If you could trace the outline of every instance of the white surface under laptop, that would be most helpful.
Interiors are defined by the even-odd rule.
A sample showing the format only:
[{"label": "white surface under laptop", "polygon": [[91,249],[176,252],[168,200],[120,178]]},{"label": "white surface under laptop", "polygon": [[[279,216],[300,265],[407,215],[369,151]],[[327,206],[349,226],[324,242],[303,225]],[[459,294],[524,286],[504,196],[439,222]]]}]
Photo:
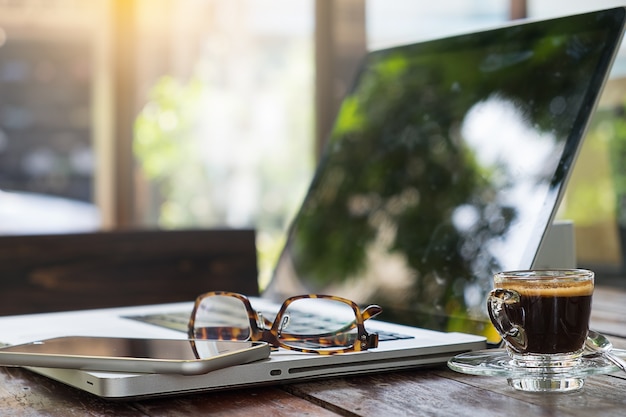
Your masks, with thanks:
[{"label": "white surface under laptop", "polygon": [[[447,333],[432,331],[373,320],[368,320],[365,325],[369,332],[385,332],[401,334],[403,339],[379,342],[379,347],[365,352],[331,355],[308,354],[281,350],[272,353],[270,359],[231,367],[196,376],[153,374],[139,374],[44,368],[29,368],[35,372],[102,397],[117,399],[179,394],[278,383],[300,381],[308,379],[403,369],[442,363],[458,353],[485,348],[485,341],[483,337],[459,333]],[[126,318],[130,316],[161,313],[191,313],[192,303],[171,304],[3,317],[0,320],[0,341],[7,344],[14,344],[67,335],[119,336],[123,337],[186,338],[185,333]],[[252,298],[253,308],[264,311],[277,311],[277,307],[260,298]]]}]

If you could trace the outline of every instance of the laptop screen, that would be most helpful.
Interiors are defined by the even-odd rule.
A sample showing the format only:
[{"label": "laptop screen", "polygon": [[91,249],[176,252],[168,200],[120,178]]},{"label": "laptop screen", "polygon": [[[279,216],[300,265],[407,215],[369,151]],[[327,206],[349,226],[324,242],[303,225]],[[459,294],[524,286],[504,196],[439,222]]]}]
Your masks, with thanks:
[{"label": "laptop screen", "polygon": [[267,293],[283,296],[305,293],[329,293],[348,297],[360,304],[375,303],[383,306],[382,320],[441,330],[485,334],[491,330],[486,325],[485,296],[492,287],[492,276],[495,271],[530,268],[545,232],[553,217],[587,124],[621,38],[624,10],[618,9],[519,25],[372,52],[367,56],[354,85],[342,103],[324,155],[299,213],[296,217]]}]

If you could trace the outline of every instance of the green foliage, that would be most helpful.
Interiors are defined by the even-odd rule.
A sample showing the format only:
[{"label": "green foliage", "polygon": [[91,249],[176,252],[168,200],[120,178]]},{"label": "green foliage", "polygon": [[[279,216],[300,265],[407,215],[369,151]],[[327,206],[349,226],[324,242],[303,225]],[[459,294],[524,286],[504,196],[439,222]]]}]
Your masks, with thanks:
[{"label": "green foliage", "polygon": [[211,225],[210,205],[207,200],[211,183],[204,169],[202,146],[196,129],[201,95],[203,91],[203,84],[196,78],[184,84],[172,77],[166,76],[159,80],[150,92],[150,99],[136,119],[134,129],[134,153],[145,176],[156,184],[164,200],[159,215],[159,225],[166,228]]},{"label": "green foliage", "polygon": [[193,129],[197,115],[198,100],[202,89],[200,82],[193,80],[185,86],[173,77],[167,76],[159,80],[156,85],[152,88],[149,101],[136,119],[133,145],[135,153],[147,178],[154,180],[163,180],[173,175],[184,165],[199,159],[199,146]]}]

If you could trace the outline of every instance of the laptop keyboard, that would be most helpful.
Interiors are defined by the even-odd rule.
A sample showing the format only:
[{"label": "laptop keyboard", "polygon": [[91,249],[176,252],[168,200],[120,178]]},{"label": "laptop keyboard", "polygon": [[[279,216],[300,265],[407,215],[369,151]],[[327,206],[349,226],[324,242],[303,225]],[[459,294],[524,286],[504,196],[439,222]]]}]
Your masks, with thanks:
[{"label": "laptop keyboard", "polygon": [[[169,313],[163,313],[144,315],[135,315],[125,316],[125,318],[134,320],[158,326],[183,332],[187,332],[189,319],[189,314],[180,312],[171,312]],[[385,331],[377,331],[379,339],[379,341],[387,341],[407,339],[413,338],[413,336],[397,333]],[[323,319],[315,325],[318,329],[323,330],[324,326]],[[273,315],[264,313],[263,316],[271,320],[273,319]],[[306,326],[310,328],[310,325]]]}]

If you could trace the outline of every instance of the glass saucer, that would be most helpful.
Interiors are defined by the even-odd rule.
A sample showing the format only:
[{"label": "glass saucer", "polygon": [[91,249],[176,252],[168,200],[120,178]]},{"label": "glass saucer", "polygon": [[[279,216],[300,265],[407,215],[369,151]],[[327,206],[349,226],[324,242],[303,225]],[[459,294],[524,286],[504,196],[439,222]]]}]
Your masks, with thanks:
[{"label": "glass saucer", "polygon": [[[529,368],[516,366],[510,357],[504,349],[491,349],[465,353],[455,356],[448,361],[448,366],[455,371],[467,374],[483,376],[497,376],[506,377],[510,385],[517,390],[532,392],[567,392],[581,389],[587,376],[612,373],[620,370],[617,366],[595,353],[583,355],[577,365],[571,367],[551,368]],[[626,357],[626,351],[614,349],[613,353],[621,357]]]}]

